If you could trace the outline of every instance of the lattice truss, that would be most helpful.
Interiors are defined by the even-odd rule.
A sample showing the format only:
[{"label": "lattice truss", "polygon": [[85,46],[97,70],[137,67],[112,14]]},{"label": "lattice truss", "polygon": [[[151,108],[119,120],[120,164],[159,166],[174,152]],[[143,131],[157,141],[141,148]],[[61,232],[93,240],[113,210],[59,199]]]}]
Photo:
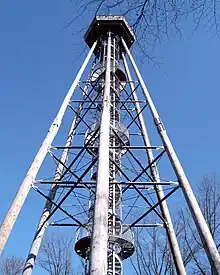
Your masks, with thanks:
[{"label": "lattice truss", "polygon": [[[75,252],[85,260],[85,274],[97,274],[118,275],[123,274],[123,261],[131,256],[135,251],[134,232],[139,228],[159,226],[165,228],[177,274],[186,275],[185,269],[167,205],[166,201],[180,186],[197,229],[212,268],[215,274],[220,274],[220,258],[218,250],[191,187],[141,75],[132,55],[129,49],[135,40],[135,36],[123,16],[95,16],[85,35],[85,41],[90,49],[51,126],[20,187],[10,207],[0,228],[0,253],[2,252],[21,209],[31,188],[46,199],[45,206],[25,264],[23,275],[31,275],[47,225],[68,227],[76,229]],[[93,54],[95,59],[90,60]],[[154,143],[150,144],[150,138]]]},{"label": "lattice truss", "polygon": [[[169,180],[166,162],[167,154],[159,139],[153,125],[152,118],[149,112],[147,104],[138,80],[132,80],[127,62],[123,53],[119,51],[119,56],[111,71],[111,105],[112,103],[110,134],[110,171],[109,180],[110,184],[109,199],[109,234],[122,236],[118,246],[122,245],[123,239],[128,240],[127,250],[119,253],[120,258],[124,259],[132,255],[134,250],[133,233],[130,229],[144,227],[167,226],[160,208],[161,203],[172,195],[179,187],[174,175],[174,181]],[[81,80],[69,104],[69,109],[63,122],[65,126],[69,125],[70,131],[54,142],[48,153],[54,165],[54,172],[35,182],[34,189],[51,203],[52,208],[47,220],[51,226],[74,226],[76,230],[76,252],[83,258],[89,257],[88,243],[79,243],[82,238],[91,234],[92,215],[97,175],[97,169],[100,123],[99,123],[102,110],[103,98],[103,92],[105,85],[105,68],[99,58],[94,58],[88,77]],[[151,135],[159,144],[155,145],[145,144],[142,122],[143,118]],[[151,169],[157,169],[161,163],[163,167],[161,177],[158,173],[156,178]],[[148,155],[149,151],[154,155],[154,159],[149,159]]]}]

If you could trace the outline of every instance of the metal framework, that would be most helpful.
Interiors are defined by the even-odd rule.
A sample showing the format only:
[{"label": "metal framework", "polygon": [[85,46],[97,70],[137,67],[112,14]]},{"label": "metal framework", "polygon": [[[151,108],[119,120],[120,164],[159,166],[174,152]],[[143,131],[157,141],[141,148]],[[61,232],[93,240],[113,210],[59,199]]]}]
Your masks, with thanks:
[{"label": "metal framework", "polygon": [[[211,266],[216,274],[220,274],[220,259],[219,254],[186,176],[179,161],[135,62],[129,50],[135,40],[134,35],[123,16],[96,16],[91,24],[85,36],[85,40],[90,50],[62,104],[60,109],[50,128],[48,133],[37,154],[0,228],[0,251],[2,251],[30,189],[34,190],[47,200],[35,235],[28,256],[23,274],[27,275],[31,274],[35,263],[45,231],[48,225],[57,227],[64,226],[76,229],[75,252],[85,260],[85,274],[104,275],[118,275],[123,274],[123,261],[132,256],[135,250],[134,233],[135,228],[161,227],[166,230],[177,274],[186,274],[166,200],[179,189],[182,190],[198,230]],[[42,180],[37,179],[37,175],[47,155],[56,163],[55,174]],[[62,144],[56,144],[56,135],[60,127],[67,109],[69,109],[70,130]],[[159,162],[165,161],[173,171],[173,180],[161,180],[159,173]],[[156,129],[161,144],[152,146],[150,142],[145,121],[149,129]],[[86,80],[82,79],[86,66],[90,66],[89,75]],[[89,61],[94,53],[94,61]],[[50,188],[48,192],[44,191],[46,187]],[[150,116],[153,120],[150,126]],[[78,93],[73,92],[78,89]]]}]

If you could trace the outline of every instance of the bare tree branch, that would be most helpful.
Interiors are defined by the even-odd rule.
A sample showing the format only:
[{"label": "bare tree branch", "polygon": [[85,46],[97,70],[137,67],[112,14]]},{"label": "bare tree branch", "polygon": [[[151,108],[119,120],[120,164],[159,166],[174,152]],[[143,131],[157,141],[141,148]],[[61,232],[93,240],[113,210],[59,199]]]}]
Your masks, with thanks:
[{"label": "bare tree branch", "polygon": [[212,30],[213,34],[219,36],[220,10],[220,1],[214,0],[171,0],[173,1],[161,0],[83,0],[81,1],[76,1],[74,8],[74,13],[71,19],[64,28],[70,27],[81,17],[86,16],[105,15],[112,14],[125,16],[133,29],[137,38],[138,44],[136,44],[139,48],[141,44],[141,51],[147,58],[151,57],[152,58],[150,53],[157,42],[161,43],[165,37],[176,35],[182,36],[182,24],[188,17],[192,23],[192,31],[193,35],[198,30],[201,25],[204,29],[204,25],[208,31]]},{"label": "bare tree branch", "polygon": [[71,259],[73,247],[73,240],[70,238],[62,236],[56,236],[54,234],[50,235],[46,235],[43,242],[41,246],[38,262],[39,266],[46,270],[49,274],[54,275],[70,275],[77,274],[73,269]]},{"label": "bare tree branch", "polygon": [[0,274],[3,275],[21,275],[25,262],[23,259],[17,258],[13,256],[12,257],[8,257],[2,260],[0,264]]},{"label": "bare tree branch", "polygon": [[[132,260],[132,264],[137,274],[151,275],[156,274],[164,275],[168,274],[173,275],[175,274],[175,269],[165,231],[161,228],[152,228],[145,231],[136,231],[135,237],[136,249],[135,254],[137,258]],[[184,264],[189,275],[190,274],[198,274],[211,275],[212,271],[209,262],[204,253],[204,249],[190,214],[188,210],[180,210],[178,213],[174,226],[182,255]],[[214,175],[208,177],[204,176],[196,191],[196,192],[200,206],[218,248],[220,247],[220,188]]]}]

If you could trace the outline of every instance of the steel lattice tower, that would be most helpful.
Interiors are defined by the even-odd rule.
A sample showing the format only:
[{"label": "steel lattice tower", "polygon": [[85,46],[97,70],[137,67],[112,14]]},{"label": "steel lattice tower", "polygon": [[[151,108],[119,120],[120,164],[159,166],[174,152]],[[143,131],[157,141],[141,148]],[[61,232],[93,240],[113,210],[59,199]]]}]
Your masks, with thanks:
[{"label": "steel lattice tower", "polygon": [[[189,183],[151,98],[137,66],[129,50],[135,40],[135,36],[123,16],[96,16],[85,35],[85,42],[91,48],[62,104],[60,109],[49,130],[2,224],[0,231],[0,251],[2,251],[30,189],[32,188],[47,200],[35,235],[28,256],[23,274],[27,275],[32,273],[36,258],[47,226],[68,226],[76,228],[75,252],[85,260],[85,274],[107,275],[118,275],[123,274],[123,261],[131,256],[135,250],[135,246],[133,230],[137,227],[147,227],[162,226],[166,231],[177,274],[186,274],[179,248],[167,205],[166,200],[180,188],[183,192],[202,241],[211,266],[216,274],[220,274],[220,259],[219,254],[204,218]],[[38,180],[37,175],[47,155],[56,161],[55,175],[49,180]],[[66,141],[59,145],[55,144],[55,138],[64,118],[67,108],[71,111],[69,132],[66,136]],[[176,180],[160,180],[158,161],[165,159],[174,173]],[[145,115],[147,111],[153,120],[153,126],[162,145],[151,145],[147,130],[149,123]],[[139,198],[145,203],[145,209],[140,213],[134,210],[134,206],[140,208],[140,203],[136,204]],[[159,219],[161,223],[150,223],[152,213]],[[44,186],[50,186],[49,192],[42,191]],[[126,206],[126,200],[131,199],[132,206]],[[86,68],[89,73],[87,79],[83,78]],[[71,208],[64,206],[71,201]],[[94,53],[94,61],[90,61]],[[73,211],[73,206],[78,207]]]}]

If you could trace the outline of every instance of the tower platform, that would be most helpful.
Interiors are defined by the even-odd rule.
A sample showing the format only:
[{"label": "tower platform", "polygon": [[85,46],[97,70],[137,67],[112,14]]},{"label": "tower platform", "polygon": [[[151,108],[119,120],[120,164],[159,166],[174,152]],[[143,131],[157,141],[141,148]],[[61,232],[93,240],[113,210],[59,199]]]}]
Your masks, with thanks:
[{"label": "tower platform", "polygon": [[135,40],[135,36],[131,28],[127,22],[124,16],[115,16],[109,15],[107,16],[96,16],[90,25],[87,31],[84,36],[85,41],[89,47],[92,47],[93,43],[98,39],[99,40],[101,35],[105,35],[109,32],[111,32],[120,37],[123,37],[128,47],[130,48],[132,44],[133,44]]}]

